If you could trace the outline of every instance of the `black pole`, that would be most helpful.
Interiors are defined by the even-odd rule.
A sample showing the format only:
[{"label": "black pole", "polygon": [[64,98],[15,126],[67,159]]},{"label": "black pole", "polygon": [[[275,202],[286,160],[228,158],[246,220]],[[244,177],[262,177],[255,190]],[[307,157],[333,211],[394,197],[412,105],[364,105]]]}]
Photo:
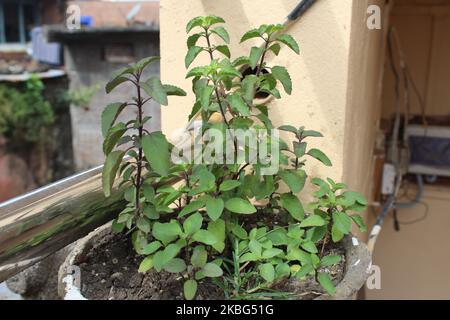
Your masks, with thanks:
[{"label": "black pole", "polygon": [[287,17],[290,21],[293,21],[297,19],[305,13],[316,1],[317,0],[302,0],[293,10]]}]

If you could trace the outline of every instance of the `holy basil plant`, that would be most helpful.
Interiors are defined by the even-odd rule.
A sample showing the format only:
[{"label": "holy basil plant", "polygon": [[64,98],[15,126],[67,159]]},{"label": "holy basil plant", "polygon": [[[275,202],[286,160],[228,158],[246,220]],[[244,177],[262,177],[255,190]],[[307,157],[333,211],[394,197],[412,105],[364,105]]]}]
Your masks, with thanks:
[{"label": "holy basil plant", "polygon": [[[284,280],[290,278],[305,279],[313,276],[330,296],[336,291],[327,268],[341,261],[340,255],[326,255],[324,249],[329,243],[341,241],[350,232],[353,222],[361,231],[365,231],[363,219],[355,213],[365,210],[366,200],[359,193],[347,191],[344,184],[316,178],[310,180],[318,189],[314,194],[315,201],[304,207],[298,197],[308,179],[305,167],[308,160],[330,167],[332,163],[322,150],[307,147],[309,139],[322,137],[322,133],[291,125],[284,125],[275,130],[269,116],[270,101],[292,92],[292,81],[286,67],[266,63],[266,56],[278,54],[286,48],[299,55],[299,46],[292,36],[284,34],[282,25],[263,25],[244,34],[240,42],[258,38],[264,45],[250,48],[249,55],[230,60],[229,35],[223,26],[224,20],[216,16],[193,18],[187,25],[188,38],[185,64],[195,98],[190,118],[201,122],[200,139],[205,147],[208,129],[216,129],[232,142],[226,145],[231,156],[226,163],[189,161],[173,164],[170,155],[176,149],[161,132],[148,132],[143,125],[151,120],[143,106],[151,99],[162,105],[168,105],[167,96],[173,95],[184,96],[185,92],[177,87],[163,84],[156,78],[143,79],[143,70],[159,58],[151,57],[117,71],[106,87],[107,93],[126,82],[134,86],[134,96],[127,102],[119,102],[107,106],[102,116],[102,128],[105,138],[103,148],[106,158],[103,174],[104,195],[110,196],[116,177],[121,177],[119,186],[125,189],[126,207],[113,222],[113,230],[117,232],[129,231],[135,251],[144,257],[138,271],[147,272],[151,269],[179,274],[183,281],[185,299],[195,299],[198,284],[203,281],[211,281],[221,288],[227,298],[286,297],[288,293],[273,289]],[[248,132],[265,130],[271,137],[264,140],[255,134],[257,142],[267,147],[269,156],[278,160],[275,170],[263,173],[267,166],[259,147],[254,157],[249,156],[253,149],[247,146],[241,147],[235,134],[236,130]],[[116,120],[125,107],[137,109],[137,117],[125,123]],[[209,64],[190,68],[199,55],[209,58]],[[272,133],[278,130],[293,138],[287,142]],[[278,145],[275,150],[268,147]]]}]

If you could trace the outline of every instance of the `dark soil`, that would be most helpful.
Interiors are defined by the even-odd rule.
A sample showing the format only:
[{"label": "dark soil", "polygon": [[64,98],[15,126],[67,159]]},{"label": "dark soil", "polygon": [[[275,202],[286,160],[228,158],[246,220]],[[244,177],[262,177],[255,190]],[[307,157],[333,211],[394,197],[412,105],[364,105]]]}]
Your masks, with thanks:
[{"label": "dark soil", "polygon": [[[81,269],[82,293],[87,299],[94,300],[174,300],[183,299],[183,279],[178,275],[162,271],[158,273],[153,269],[144,274],[138,272],[139,265],[143,258],[135,253],[129,237],[122,234],[108,233],[94,239],[93,244],[79,265]],[[205,280],[199,283],[196,299],[202,300],[211,299],[223,299],[223,294],[217,286]]]},{"label": "dark soil", "polygon": [[[86,255],[80,258],[78,262],[81,269],[82,293],[88,300],[183,300],[183,279],[178,275],[162,271],[158,273],[153,269],[145,274],[138,273],[139,265],[143,257],[136,254],[131,244],[130,237],[123,234],[115,234],[106,232],[90,241],[94,244],[86,251]],[[303,281],[293,280],[287,280],[278,284],[273,288],[281,291],[295,293],[301,300],[312,300],[325,292],[312,276]],[[336,285],[343,279],[345,266],[344,248],[334,245],[325,246],[324,255],[337,254],[343,257],[340,263],[328,269]],[[206,279],[199,283],[196,299],[201,300],[221,300],[225,298],[222,290]]]}]

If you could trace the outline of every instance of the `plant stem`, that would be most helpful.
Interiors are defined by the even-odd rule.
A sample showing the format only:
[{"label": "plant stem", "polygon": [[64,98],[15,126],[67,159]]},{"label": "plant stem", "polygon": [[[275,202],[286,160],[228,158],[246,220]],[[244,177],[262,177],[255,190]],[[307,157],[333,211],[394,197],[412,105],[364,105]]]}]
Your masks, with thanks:
[{"label": "plant stem", "polygon": [[139,124],[138,131],[139,141],[138,156],[137,163],[136,186],[135,211],[135,217],[140,217],[140,200],[141,180],[142,170],[143,152],[142,145],[143,131],[144,131],[142,122],[143,118],[143,103],[141,95],[141,88],[139,83],[141,74],[140,73],[136,75],[137,102],[136,102],[138,109],[138,118]]},{"label": "plant stem", "polygon": [[261,57],[260,64],[258,66],[256,74],[257,78],[259,76],[262,70],[263,64],[264,64],[265,56],[267,52],[268,48],[270,42],[268,38],[265,43],[264,49]]},{"label": "plant stem", "polygon": [[[226,120],[226,115],[222,105],[219,92],[216,83],[214,83],[214,89],[216,98],[219,105],[219,109],[224,121],[226,125],[229,130],[231,129],[230,125],[227,119]],[[205,37],[207,42],[208,50],[210,57],[211,61],[213,61],[214,60],[213,51],[210,39],[210,34],[208,28],[205,28]],[[235,138],[232,135],[231,131],[229,131],[230,136],[233,141],[236,155],[238,151],[237,148],[237,142]]]}]

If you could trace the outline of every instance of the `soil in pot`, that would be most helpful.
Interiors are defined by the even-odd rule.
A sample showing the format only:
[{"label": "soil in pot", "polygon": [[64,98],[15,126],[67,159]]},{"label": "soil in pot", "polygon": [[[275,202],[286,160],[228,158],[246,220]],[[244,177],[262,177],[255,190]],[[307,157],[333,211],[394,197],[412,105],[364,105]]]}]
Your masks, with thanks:
[{"label": "soil in pot", "polygon": [[[138,272],[139,265],[142,260],[142,256],[137,255],[132,246],[129,236],[124,234],[115,234],[111,232],[107,232],[95,236],[90,242],[92,244],[86,248],[83,256],[79,257],[78,264],[81,270],[82,287],[81,291],[84,297],[90,300],[164,300],[183,299],[183,279],[177,274],[173,274],[163,271],[158,273],[153,269],[144,274]],[[295,293],[298,299],[311,300],[323,294],[323,290],[312,276],[303,281],[287,280],[273,288],[281,291]],[[341,246],[330,243],[324,247],[323,255],[342,255],[341,263],[327,268],[336,286],[343,279],[345,266],[345,249]],[[209,280],[205,279],[199,283],[196,299],[201,300],[217,300],[224,299],[224,292]]]}]

